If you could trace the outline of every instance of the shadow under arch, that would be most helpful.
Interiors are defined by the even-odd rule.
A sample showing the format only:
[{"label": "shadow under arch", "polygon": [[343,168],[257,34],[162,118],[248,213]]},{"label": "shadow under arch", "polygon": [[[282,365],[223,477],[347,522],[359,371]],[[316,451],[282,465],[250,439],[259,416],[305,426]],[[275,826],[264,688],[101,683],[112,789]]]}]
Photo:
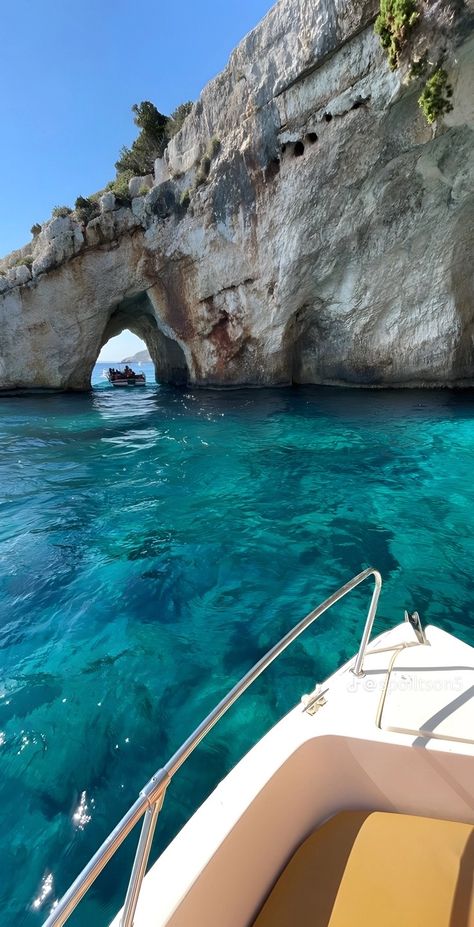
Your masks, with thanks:
[{"label": "shadow under arch", "polygon": [[155,368],[155,374],[157,381],[175,385],[186,385],[189,380],[189,370],[184,352],[180,344],[161,330],[158,325],[154,308],[146,291],[134,296],[126,298],[122,302],[112,309],[104,328],[99,350],[113,337],[125,330],[130,330],[145,342]]},{"label": "shadow under arch", "polygon": [[291,315],[285,327],[282,342],[282,347],[286,373],[290,384],[296,385],[320,382],[321,378],[320,368],[321,364],[320,349],[323,338],[323,332],[318,313],[323,304],[317,299],[311,304],[304,304]]}]

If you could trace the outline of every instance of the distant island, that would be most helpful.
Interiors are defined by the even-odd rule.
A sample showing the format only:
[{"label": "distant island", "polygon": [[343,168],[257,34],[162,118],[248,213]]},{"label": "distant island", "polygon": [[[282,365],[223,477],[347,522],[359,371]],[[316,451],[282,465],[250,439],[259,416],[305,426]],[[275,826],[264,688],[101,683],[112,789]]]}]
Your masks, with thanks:
[{"label": "distant island", "polygon": [[129,356],[121,360],[120,363],[151,363],[151,357],[147,349],[145,349],[138,352],[132,356]]}]

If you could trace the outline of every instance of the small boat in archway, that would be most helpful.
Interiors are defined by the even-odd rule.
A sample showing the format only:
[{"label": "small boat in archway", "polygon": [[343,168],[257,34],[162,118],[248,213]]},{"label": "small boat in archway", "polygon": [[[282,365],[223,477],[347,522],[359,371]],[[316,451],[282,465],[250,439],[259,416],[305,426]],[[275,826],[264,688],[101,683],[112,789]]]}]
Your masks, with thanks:
[{"label": "small boat in archway", "polygon": [[130,367],[127,364],[123,370],[110,367],[106,372],[105,375],[111,385],[115,387],[140,386],[146,385],[146,378],[144,372],[137,373]]}]

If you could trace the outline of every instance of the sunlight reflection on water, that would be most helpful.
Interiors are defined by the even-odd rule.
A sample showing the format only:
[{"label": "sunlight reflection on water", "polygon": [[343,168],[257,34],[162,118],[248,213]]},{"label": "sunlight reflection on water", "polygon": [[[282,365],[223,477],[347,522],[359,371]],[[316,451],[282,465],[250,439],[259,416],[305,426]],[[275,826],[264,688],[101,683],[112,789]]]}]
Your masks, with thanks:
[{"label": "sunlight reflection on water", "polygon": [[[37,925],[137,795],[138,790],[234,682],[291,625],[349,577],[371,563],[385,576],[377,631],[401,619],[405,606],[474,644],[472,612],[474,418],[472,394],[303,389],[222,392],[175,390],[150,382],[146,388],[125,393],[101,384],[88,395],[39,395],[0,399],[0,579],[2,675],[0,697],[0,794],[3,822],[0,845],[3,868],[3,924]],[[177,778],[162,815],[156,849],[167,841],[222,774],[317,679],[323,679],[356,650],[369,594],[362,591],[292,648],[219,727]],[[134,854],[131,846],[116,860],[75,916],[75,925],[103,927],[123,901],[123,872]]]}]

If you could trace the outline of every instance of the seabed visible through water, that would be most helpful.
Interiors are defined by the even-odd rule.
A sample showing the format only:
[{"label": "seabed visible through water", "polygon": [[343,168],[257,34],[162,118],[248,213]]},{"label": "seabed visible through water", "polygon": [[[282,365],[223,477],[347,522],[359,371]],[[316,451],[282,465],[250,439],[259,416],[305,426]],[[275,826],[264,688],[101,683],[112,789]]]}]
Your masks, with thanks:
[{"label": "seabed visible through water", "polygon": [[[152,384],[141,390],[115,391],[104,383],[96,367],[97,388],[86,395],[39,395],[0,399],[1,559],[0,803],[2,808],[0,905],[4,927],[38,925],[150,777],[223,694],[273,642],[324,597],[368,564],[380,568],[384,582],[376,632],[402,619],[404,607],[418,609],[425,623],[433,622],[473,644],[474,393],[470,392],[374,391],[319,388],[224,392],[177,390]],[[322,680],[357,649],[370,592],[368,587],[325,616],[270,669],[204,743],[174,782],[160,817],[155,856],[224,773],[316,680]],[[133,838],[110,865],[71,921],[71,925],[106,925],[123,901],[124,871],[135,851]]]}]

